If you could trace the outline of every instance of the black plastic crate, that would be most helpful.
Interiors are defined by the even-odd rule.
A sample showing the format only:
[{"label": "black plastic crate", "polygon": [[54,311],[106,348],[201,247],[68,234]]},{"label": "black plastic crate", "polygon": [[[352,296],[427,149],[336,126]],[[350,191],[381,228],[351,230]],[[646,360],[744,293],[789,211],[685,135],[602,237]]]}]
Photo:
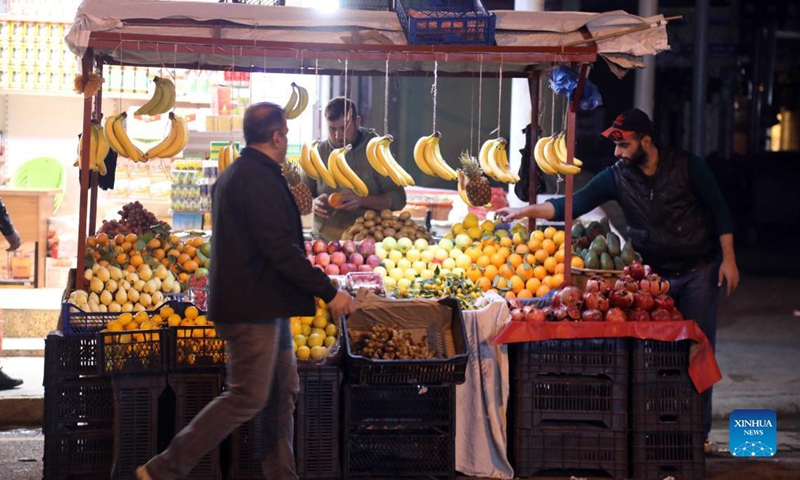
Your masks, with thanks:
[{"label": "black plastic crate", "polygon": [[631,434],[632,440],[631,456],[632,460],[632,477],[638,480],[661,480],[669,475],[681,480],[705,479],[705,456],[703,448],[703,440],[704,434],[700,432],[635,432]]},{"label": "black plastic crate", "polygon": [[628,419],[628,384],[590,377],[540,376],[531,380],[515,380],[514,385],[514,425],[517,430],[537,429],[548,426],[578,426],[595,427],[620,431],[627,431]]},{"label": "black plastic crate", "polygon": [[587,375],[603,376],[618,382],[627,382],[629,369],[629,341],[625,338],[601,338],[597,339],[570,339],[515,343],[509,346],[513,364],[512,377],[527,380],[541,374]]},{"label": "black plastic crate", "polygon": [[692,342],[688,340],[673,342],[666,342],[651,340],[636,340],[632,340],[631,355],[632,359],[631,366],[631,381],[635,383],[654,382],[664,379],[688,379],[689,353]]},{"label": "black plastic crate", "polygon": [[447,429],[454,429],[455,401],[455,387],[451,385],[445,386],[360,386],[346,385],[345,390],[345,416],[348,430],[368,429],[409,429],[435,426]]},{"label": "black plastic crate", "polygon": [[98,370],[97,363],[97,339],[95,335],[79,337],[66,337],[56,331],[45,338],[45,360],[44,385],[65,377],[71,377],[83,375],[97,375]]},{"label": "black plastic crate", "polygon": [[627,431],[618,432],[598,429],[547,428],[518,431],[513,443],[513,466],[516,477],[549,476],[604,477],[622,479],[627,478],[628,456]]},{"label": "black plastic crate", "polygon": [[368,10],[381,11],[393,11],[395,0],[339,0],[339,8],[342,9]]},{"label": "black plastic crate", "polygon": [[677,381],[665,381],[646,383],[633,383],[631,393],[631,429],[636,432],[663,431],[702,432],[704,428],[702,398],[690,380]]},{"label": "black plastic crate", "polygon": [[113,430],[99,430],[90,428],[58,433],[46,433],[44,439],[43,480],[92,479],[108,479],[111,472],[111,456],[113,444]]},{"label": "black plastic crate", "polygon": [[[225,340],[217,336],[214,327],[196,326],[181,326],[168,328],[169,356],[169,372],[211,372],[224,370],[226,362]],[[210,336],[209,332],[213,332],[214,336]]]},{"label": "black plastic crate", "polygon": [[120,332],[97,332],[97,361],[99,375],[159,374],[165,371],[167,354],[167,331],[163,329],[155,329],[151,330],[135,330]]},{"label": "black plastic crate", "polygon": [[405,32],[408,44],[435,45],[494,45],[496,16],[488,12],[479,0],[396,0],[395,8],[399,21]]},{"label": "black plastic crate", "polygon": [[103,377],[83,377],[62,380],[57,382],[46,383],[44,390],[44,433],[53,433],[67,429],[82,427],[112,429],[114,406],[111,379]]},{"label": "black plastic crate", "polygon": [[323,366],[313,367],[298,368],[300,380],[300,389],[297,399],[294,420],[294,450],[297,474],[301,478],[312,479],[340,479],[340,450],[339,445],[340,430],[339,425],[341,376],[338,367]]},{"label": "black plastic crate", "polygon": [[264,476],[262,466],[262,462],[260,436],[258,432],[262,424],[262,419],[260,413],[253,418],[239,427],[230,435],[230,457],[226,479],[231,480],[248,480],[263,479]]},{"label": "black plastic crate", "polygon": [[144,464],[152,457],[158,453],[159,435],[159,398],[166,386],[166,378],[163,374],[149,376],[119,376],[112,379],[114,398],[114,448],[112,478],[119,479],[133,479],[136,468]]},{"label": "black plastic crate", "polygon": [[[168,382],[175,394],[175,432],[179,431],[191,422],[194,417],[209,403],[221,393],[222,387],[222,374],[199,374],[172,374],[168,376]],[[201,458],[188,477],[197,480],[218,480],[222,478],[220,466],[220,453],[219,448],[215,448]]]},{"label": "black plastic crate", "polygon": [[455,436],[453,431],[431,428],[408,432],[380,430],[356,434],[351,433],[346,436],[344,457],[345,467],[344,478],[363,477],[386,477],[390,478],[409,477],[437,477],[454,478],[455,464]]},{"label": "black plastic crate", "polygon": [[[448,358],[439,358],[423,360],[376,360],[353,354],[353,348],[348,328],[348,320],[343,318],[342,322],[347,352],[347,380],[348,384],[376,385],[380,384],[387,385],[419,385],[460,384],[464,382],[467,362],[469,355],[469,348],[460,303],[455,299],[449,297],[438,301],[439,303],[450,308],[452,312],[451,331],[455,355]],[[438,343],[446,343],[445,339]],[[443,336],[439,331],[437,335]]]}]

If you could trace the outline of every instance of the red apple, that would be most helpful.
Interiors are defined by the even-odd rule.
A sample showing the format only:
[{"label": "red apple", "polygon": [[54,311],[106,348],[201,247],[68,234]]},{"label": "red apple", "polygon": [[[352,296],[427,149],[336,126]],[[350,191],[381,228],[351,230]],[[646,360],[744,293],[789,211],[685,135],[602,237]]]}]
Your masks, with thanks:
[{"label": "red apple", "polygon": [[316,256],[312,254],[308,254],[307,257],[308,261],[313,265],[315,265],[315,260]]},{"label": "red apple", "polygon": [[327,245],[324,240],[318,239],[313,242],[312,247],[312,252],[315,254],[319,254],[327,251]]},{"label": "red apple", "polygon": [[[338,272],[342,275],[346,275],[348,273],[352,272],[357,271],[357,266],[351,263],[344,263],[344,264],[340,266],[340,272]],[[340,253],[342,252],[338,252],[336,253]]]},{"label": "red apple", "polygon": [[331,256],[327,253],[323,252],[316,255],[316,263],[324,268],[328,266],[331,262]]},{"label": "red apple", "polygon": [[312,252],[312,242],[308,241],[304,241],[304,249],[306,254],[311,254]]},{"label": "red apple", "polygon": [[341,245],[341,251],[347,255],[348,257],[354,253],[356,253],[357,249],[356,243],[352,240],[345,240]]},{"label": "red apple", "polygon": [[372,265],[367,264],[363,264],[363,265],[358,266],[358,271],[361,272],[372,272],[374,268]]},{"label": "red apple", "polygon": [[373,268],[378,266],[381,264],[381,260],[378,256],[373,254],[368,256],[365,263]]},{"label": "red apple", "polygon": [[346,263],[347,262],[347,258],[345,254],[340,251],[336,251],[331,254],[331,263],[332,263],[340,267]]},{"label": "red apple", "polygon": [[328,243],[327,248],[327,252],[330,254],[341,251],[341,246],[339,242],[337,241],[332,241]]},{"label": "red apple", "polygon": [[361,254],[357,253],[352,253],[349,257],[349,262],[354,264],[357,266],[363,265],[364,263],[364,258]]},{"label": "red apple", "polygon": [[324,272],[329,275],[337,275],[341,272],[340,271],[338,266],[334,264],[330,264],[325,267]]}]

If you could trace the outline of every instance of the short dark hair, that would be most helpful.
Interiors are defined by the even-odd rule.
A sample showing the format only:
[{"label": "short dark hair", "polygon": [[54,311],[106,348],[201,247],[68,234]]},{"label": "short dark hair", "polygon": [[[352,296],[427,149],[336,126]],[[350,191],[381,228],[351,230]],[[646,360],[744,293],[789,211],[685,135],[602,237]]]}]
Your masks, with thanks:
[{"label": "short dark hair", "polygon": [[[343,117],[345,112],[346,111],[351,114],[351,120],[354,120],[358,115],[357,107],[354,102],[341,96],[332,99],[327,103],[324,112],[325,118],[330,121],[337,120]],[[346,110],[344,109],[346,104]]]},{"label": "short dark hair", "polygon": [[243,133],[246,145],[271,142],[273,136],[276,131],[280,131],[284,126],[285,118],[285,112],[281,106],[268,102],[261,102],[252,105],[246,109],[243,121]]}]

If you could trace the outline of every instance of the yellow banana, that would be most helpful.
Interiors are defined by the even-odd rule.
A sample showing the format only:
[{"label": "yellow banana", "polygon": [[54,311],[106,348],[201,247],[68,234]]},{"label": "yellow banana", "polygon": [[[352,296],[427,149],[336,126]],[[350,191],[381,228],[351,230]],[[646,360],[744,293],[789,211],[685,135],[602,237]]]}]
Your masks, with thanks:
[{"label": "yellow banana", "polygon": [[295,108],[298,102],[299,96],[296,83],[292,82],[291,86],[292,90],[289,100],[285,106],[284,109],[287,115],[287,119],[289,117],[289,113]]},{"label": "yellow banana", "polygon": [[326,184],[331,188],[336,188],[337,184],[335,179],[331,173],[322,161],[318,149],[318,142],[314,141],[311,146],[309,153],[310,160],[317,173],[319,173],[322,180]]},{"label": "yellow banana", "polygon": [[349,189],[354,191],[355,187],[345,175],[341,172],[338,164],[339,154],[340,149],[333,149],[329,155],[328,160],[328,168],[331,173],[336,181],[338,185],[344,188]]},{"label": "yellow banana", "polygon": [[415,145],[413,155],[416,164],[421,171],[426,174],[432,176],[437,176],[430,168],[427,164],[424,156],[426,143],[430,140],[430,136],[424,136],[419,138]]},{"label": "yellow banana", "polygon": [[545,174],[557,174],[558,172],[553,168],[549,164],[546,160],[544,154],[544,150],[545,146],[553,137],[542,136],[544,137],[539,138],[534,148],[534,158],[537,164],[540,168]]},{"label": "yellow banana", "polygon": [[306,109],[309,99],[307,89],[301,86],[294,85],[298,93],[298,98],[297,103],[291,111],[287,111],[287,119],[292,119],[296,118]]},{"label": "yellow banana", "polygon": [[382,138],[384,139],[379,145],[378,150],[379,154],[378,156],[381,162],[385,164],[388,170],[392,170],[401,180],[401,186],[414,186],[415,183],[412,177],[398,163],[391,152],[390,146],[394,139],[392,135],[387,135]]},{"label": "yellow banana", "polygon": [[478,159],[480,166],[484,173],[493,179],[500,181],[499,172],[495,172],[492,165],[488,162],[489,153],[492,148],[498,140],[496,139],[489,139],[483,143],[479,153]]},{"label": "yellow banana", "polygon": [[114,133],[113,124],[117,121],[121,119],[121,115],[114,115],[108,117],[104,125],[104,130],[107,139],[112,149],[118,154],[123,157],[130,158],[131,156],[124,148],[120,142],[116,137]]},{"label": "yellow banana", "polygon": [[543,155],[545,160],[551,168],[553,168],[557,173],[567,175],[573,175],[580,172],[580,168],[574,165],[570,165],[560,162],[555,151],[555,138],[551,137],[544,146]]},{"label": "yellow banana", "polygon": [[107,171],[105,164],[105,159],[111,149],[105,137],[105,134],[101,125],[97,124],[92,124],[92,137],[90,147],[93,151],[94,157],[93,163],[94,169],[98,171],[101,175],[105,175]]},{"label": "yellow banana", "polygon": [[161,102],[162,98],[166,93],[161,84],[159,83],[160,77],[154,77],[153,82],[155,83],[155,87],[154,92],[151,98],[142,106],[134,112],[134,115],[142,115],[151,114],[154,110],[157,105]]},{"label": "yellow banana", "polygon": [[436,175],[445,180],[455,180],[457,176],[454,170],[448,166],[442,157],[439,147],[440,134],[436,132],[429,139],[425,146],[424,154],[424,158],[428,166]]},{"label": "yellow banana", "polygon": [[175,127],[178,131],[176,141],[169,146],[166,150],[161,153],[161,158],[171,158],[179,154],[186,146],[188,142],[188,126],[184,117],[175,115]]},{"label": "yellow banana", "polygon": [[302,170],[310,177],[314,179],[319,179],[320,175],[311,161],[310,156],[310,146],[306,143],[304,143],[301,148],[300,156],[299,157],[298,162]]},{"label": "yellow banana", "polygon": [[178,136],[180,132],[177,126],[178,121],[176,117],[172,112],[169,116],[170,122],[170,131],[166,138],[156,145],[145,152],[145,159],[160,158],[165,158],[161,155],[172,147],[174,143],[178,141]]},{"label": "yellow banana", "polygon": [[336,164],[340,172],[345,175],[353,186],[353,191],[359,196],[364,197],[368,195],[369,191],[366,185],[351,168],[347,162],[345,157],[346,153],[350,151],[350,145],[340,150],[337,154]]},{"label": "yellow banana", "polygon": [[142,152],[133,145],[124,128],[123,129],[122,121],[127,115],[124,111],[112,125],[114,137],[119,141],[123,149],[130,155],[127,157],[136,162],[142,162],[146,161]]},{"label": "yellow banana", "polygon": [[473,206],[468,197],[464,189],[465,179],[465,175],[463,171],[459,169],[458,172],[457,190],[459,195],[463,202],[469,206]]},{"label": "yellow banana", "polygon": [[497,139],[497,140],[493,142],[487,154],[487,160],[489,167],[494,174],[496,180],[506,182],[507,178],[504,173],[501,169],[497,162],[497,155],[499,150],[502,146],[503,142],[501,139]]},{"label": "yellow banana", "polygon": [[368,161],[374,170],[381,175],[385,177],[389,176],[386,166],[383,165],[377,155],[377,151],[380,143],[383,137],[373,137],[368,143],[366,149],[366,156]]},{"label": "yellow banana", "polygon": [[498,142],[494,154],[495,163],[498,167],[504,181],[508,183],[516,183],[519,179],[510,169],[507,154],[507,141],[504,139]]},{"label": "yellow banana", "polygon": [[228,147],[231,142],[229,144],[219,150],[217,159],[218,163],[218,170],[220,174],[226,169],[228,165],[227,158],[229,151]]},{"label": "yellow banana", "polygon": [[161,77],[155,77],[159,80],[157,82],[159,86],[163,91],[163,93],[159,102],[150,113],[152,115],[165,113],[172,109],[175,101],[175,85],[169,78]]},{"label": "yellow banana", "polygon": [[[566,136],[563,132],[556,138],[555,149],[558,158],[561,163],[567,164],[567,155],[566,140]],[[575,157],[573,157],[573,165],[580,167],[582,167],[583,163],[582,161]]]}]

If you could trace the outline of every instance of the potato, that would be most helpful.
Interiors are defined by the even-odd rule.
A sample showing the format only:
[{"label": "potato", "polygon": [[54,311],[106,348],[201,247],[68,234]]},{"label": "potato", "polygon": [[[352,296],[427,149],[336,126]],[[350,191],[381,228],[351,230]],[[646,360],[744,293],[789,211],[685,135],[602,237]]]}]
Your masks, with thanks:
[{"label": "potato", "polygon": [[363,223],[364,227],[369,228],[374,227],[376,223],[372,220],[368,220]]},{"label": "potato", "polygon": [[366,220],[374,220],[377,216],[376,212],[372,210],[368,210],[364,213],[363,218]]},{"label": "potato", "polygon": [[401,212],[398,218],[403,221],[405,221],[411,219],[411,213],[407,211],[403,211],[405,212]]},{"label": "potato", "polygon": [[387,209],[382,211],[380,216],[381,216],[382,219],[388,219],[390,220],[394,218],[393,214],[392,214],[391,210],[390,210]]}]

